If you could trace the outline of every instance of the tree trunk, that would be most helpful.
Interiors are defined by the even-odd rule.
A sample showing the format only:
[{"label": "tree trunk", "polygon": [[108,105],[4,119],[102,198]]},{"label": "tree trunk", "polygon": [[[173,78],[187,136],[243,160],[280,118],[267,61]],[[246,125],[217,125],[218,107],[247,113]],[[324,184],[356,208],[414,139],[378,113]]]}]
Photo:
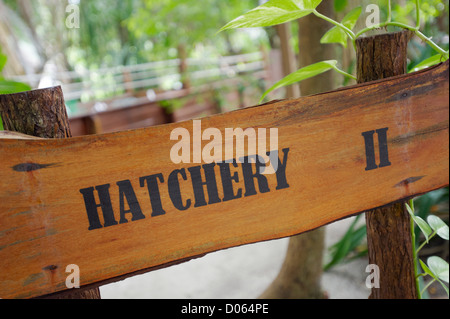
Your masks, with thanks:
[{"label": "tree trunk", "polygon": [[[321,287],[321,282],[323,257],[323,253],[325,245],[325,229],[324,227],[299,235],[290,238],[286,257],[279,274],[274,281],[261,296],[261,298],[268,299],[315,299],[324,298],[324,294]],[[334,55],[333,45],[320,45],[320,39],[323,35],[330,27],[329,23],[312,15],[299,19],[299,36],[300,54],[299,59],[300,67],[304,67],[313,63],[329,59]],[[333,73],[328,72],[324,75],[320,76],[304,81],[300,83],[300,90],[303,95],[309,95],[326,91],[331,91],[334,87],[334,80]],[[325,1],[319,6],[318,11],[328,16],[333,16],[333,1]]]},{"label": "tree trunk", "polygon": [[[329,23],[312,15],[298,20],[299,24],[299,68],[304,67],[325,60],[336,59],[335,44],[320,44],[320,40],[325,33],[333,27]],[[302,96],[305,96],[333,90],[336,86],[334,74],[333,72],[328,72],[304,81],[300,82],[300,88]],[[323,1],[318,8],[319,12],[329,17],[334,17],[334,6],[333,1]]]},{"label": "tree trunk", "polygon": [[[417,299],[417,293],[414,275],[414,266],[410,230],[410,218],[405,208],[405,203],[402,202],[366,212],[367,236],[369,255],[369,263],[379,266],[379,288],[374,287],[369,298],[378,299]],[[407,31],[390,34],[385,34],[357,39],[357,80],[361,83],[386,78],[406,73],[407,57],[407,47],[411,34]]]},{"label": "tree trunk", "polygon": [[0,51],[7,56],[8,60],[2,71],[4,77],[8,77],[16,75],[20,75],[25,74],[24,64],[25,64],[18,45],[18,40],[13,31],[13,26],[10,20],[10,9],[0,0]]},{"label": "tree trunk", "polygon": [[260,297],[263,299],[320,299],[325,297],[322,291],[320,282],[322,273],[322,261],[324,245],[324,228],[320,228],[310,232],[295,236],[290,238],[287,251],[286,256],[281,269],[276,278]]},{"label": "tree trunk", "polygon": [[18,0],[17,3],[19,12],[22,19],[27,26],[29,30],[31,36],[31,40],[39,56],[41,65],[40,64],[39,70],[34,70],[41,73],[42,67],[44,62],[48,59],[46,55],[45,51],[37,34],[35,25],[33,22],[33,15],[36,14],[32,2],[25,0]]},{"label": "tree trunk", "polygon": [[[297,71],[297,64],[295,58],[295,54],[290,43],[290,39],[292,36],[291,28],[291,24],[288,22],[276,26],[277,33],[280,39],[281,53],[282,57],[281,61],[284,77],[291,73]],[[286,87],[286,98],[296,98],[300,96],[300,91],[298,83],[296,83]]]},{"label": "tree trunk", "polygon": [[[19,93],[14,94],[0,95],[0,113],[5,130],[18,132],[43,138],[66,138],[71,137],[71,134],[62,91],[60,87],[49,88]],[[55,294],[50,298],[59,299],[100,299],[100,292],[98,288],[86,290],[74,290],[69,293],[65,293],[60,295]]]}]

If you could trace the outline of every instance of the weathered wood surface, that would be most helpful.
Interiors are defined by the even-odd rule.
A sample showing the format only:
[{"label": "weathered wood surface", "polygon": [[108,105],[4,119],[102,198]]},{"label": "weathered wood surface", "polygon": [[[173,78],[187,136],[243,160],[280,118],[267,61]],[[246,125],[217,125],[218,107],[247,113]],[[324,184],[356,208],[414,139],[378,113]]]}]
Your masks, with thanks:
[{"label": "weathered wood surface", "polygon": [[[405,202],[400,202],[366,212],[367,240],[369,263],[379,266],[379,281],[377,287],[372,288],[371,299],[417,299],[417,292],[410,225],[410,216],[406,210]],[[409,30],[400,32],[383,34],[370,37],[361,37],[356,40],[357,54],[357,74],[359,83],[382,79],[405,74],[407,70],[407,51],[408,43],[413,34]]]},{"label": "weathered wood surface", "polygon": [[[72,137],[65,105],[62,89],[59,86],[50,88],[36,90],[29,92],[5,95],[0,95],[0,111],[1,119],[7,132],[19,132],[17,139],[34,137],[41,138],[63,138]],[[100,299],[100,288],[96,287],[92,289],[78,290],[72,290],[68,293],[58,297],[56,293],[52,298],[85,299]],[[30,135],[23,135],[20,133],[25,133]]]},{"label": "weathered wood surface", "polygon": [[[298,234],[367,210],[446,186],[449,182],[449,88],[448,84],[449,66],[447,62],[424,71],[294,100],[285,100],[202,119],[202,128],[215,127],[224,132],[224,128],[278,128],[280,166],[276,174],[251,176],[247,164],[219,164],[201,167],[199,163],[173,164],[170,160],[170,151],[175,142],[170,140],[170,132],[179,126],[192,131],[192,121],[116,133],[61,139],[0,139],[0,298],[27,298],[65,290],[66,266],[74,263],[80,267],[82,285],[96,284],[210,252],[239,245]],[[98,194],[103,193],[104,205],[97,207],[99,217],[97,222],[88,219],[83,193],[88,194],[91,188],[95,204],[99,204]],[[164,214],[154,214],[160,211],[153,182],[157,183]],[[102,210],[115,212],[113,218],[103,219]],[[228,191],[228,198],[233,200],[224,201],[224,188]],[[168,178],[174,171],[178,181]],[[208,187],[199,184],[207,178]],[[156,173],[163,177],[148,178]],[[206,203],[201,202],[203,190]],[[104,197],[108,193],[111,204]],[[186,175],[179,173],[184,167]],[[195,176],[200,172],[202,180]]]}]

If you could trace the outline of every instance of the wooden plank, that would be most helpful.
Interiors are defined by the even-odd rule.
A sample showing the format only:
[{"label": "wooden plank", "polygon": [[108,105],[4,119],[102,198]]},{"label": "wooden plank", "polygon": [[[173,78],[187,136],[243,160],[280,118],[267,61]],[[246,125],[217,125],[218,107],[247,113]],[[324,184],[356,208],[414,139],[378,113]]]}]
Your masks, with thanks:
[{"label": "wooden plank", "polygon": [[[278,128],[279,167],[275,175],[257,175],[254,164],[226,163],[203,166],[197,163],[175,164],[171,162],[169,154],[176,141],[170,140],[171,131],[180,127],[192,132],[193,122],[189,121],[129,131],[56,140],[46,139],[0,139],[0,291],[0,298],[27,298],[65,290],[66,266],[72,264],[79,265],[82,285],[90,285],[225,248],[298,234],[367,210],[446,186],[449,182],[449,88],[448,84],[449,66],[448,62],[424,71],[294,100],[285,100],[201,119],[202,129],[217,128],[224,134],[225,128]],[[89,220],[87,211],[98,212],[98,221],[92,213]],[[103,207],[96,207],[99,203],[99,195],[102,199]],[[95,203],[89,205],[91,194]],[[206,179],[208,186],[200,185]]]},{"label": "wooden plank", "polygon": [[[57,87],[45,88],[32,91],[6,95],[0,95],[0,112],[4,128],[10,131],[21,133],[28,134],[36,138],[58,139],[72,137],[65,105],[63,93],[61,87]],[[98,286],[92,289],[76,290],[71,290],[62,297],[58,298],[79,299],[100,299],[100,292]]]}]

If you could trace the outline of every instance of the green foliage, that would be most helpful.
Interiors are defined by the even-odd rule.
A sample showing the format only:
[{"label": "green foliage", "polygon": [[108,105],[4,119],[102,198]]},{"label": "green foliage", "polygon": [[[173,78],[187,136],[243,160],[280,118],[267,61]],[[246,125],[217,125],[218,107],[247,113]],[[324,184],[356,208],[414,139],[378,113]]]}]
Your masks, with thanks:
[{"label": "green foliage", "polygon": [[[7,80],[1,75],[1,71],[2,71],[7,61],[7,59],[6,55],[2,54],[0,50],[0,94],[9,94],[21,92],[31,90],[30,86],[26,84],[19,82]],[[0,128],[3,129],[3,127]]]},{"label": "green foliage", "polygon": [[434,215],[430,215],[429,217],[428,215],[427,221],[429,225],[436,234],[440,237],[446,240],[449,240],[449,227],[440,218]]},{"label": "green foliage", "polygon": [[336,12],[340,12],[344,10],[346,7],[348,3],[348,1],[346,0],[334,0],[334,8]]},{"label": "green foliage", "polygon": [[81,65],[87,68],[92,68],[109,67],[117,65],[127,65],[148,62],[145,57],[144,42],[139,40],[128,28],[125,22],[131,16],[137,14],[136,8],[140,1],[136,0],[111,0],[109,1],[82,1],[80,8],[80,28],[74,32],[67,32],[68,39],[67,48],[67,54],[72,65]]},{"label": "green foliage", "polygon": [[[449,196],[449,188],[447,187],[445,188],[436,190],[423,195],[419,197],[414,200],[414,214],[426,221],[428,217],[438,212],[437,208],[443,206],[448,206]],[[416,246],[420,245],[420,236],[421,232],[420,228],[416,225],[415,230]],[[448,214],[448,211],[444,212]]]},{"label": "green foliage", "polygon": [[441,258],[436,256],[432,256],[427,259],[427,263],[425,263],[421,260],[419,260],[421,266],[424,272],[424,273],[419,275],[429,275],[434,279],[426,286],[425,286],[421,293],[423,293],[433,282],[438,281],[444,289],[449,296],[449,289],[442,281],[449,283],[449,264]]},{"label": "green foliage", "polygon": [[[411,229],[413,249],[413,255],[416,271],[416,283],[418,288],[419,288],[420,284],[418,279],[423,276],[430,275],[432,279],[423,289],[418,289],[418,290],[419,298],[422,298],[422,296],[428,287],[435,281],[439,282],[449,296],[449,289],[443,282],[449,283],[449,264],[441,258],[437,256],[432,256],[428,258],[426,264],[418,258],[418,254],[423,247],[435,236],[437,235],[443,239],[449,241],[449,227],[442,219],[435,215],[428,215],[426,223],[425,220],[415,214],[415,209],[412,200],[409,205],[407,203],[406,206],[407,210],[413,220]],[[416,234],[414,228],[414,223],[418,226],[426,241],[417,248],[416,241]],[[423,271],[423,273],[419,273],[417,262],[418,260]]]},{"label": "green foliage", "polygon": [[26,84],[14,81],[9,81],[2,78],[0,78],[0,94],[9,94],[27,91],[32,89]]},{"label": "green foliage", "polygon": [[260,6],[233,20],[223,27],[220,31],[236,28],[265,27],[283,23],[298,19],[311,14],[322,1],[323,0],[271,0]]},{"label": "green foliage", "polygon": [[443,58],[441,54],[437,54],[432,56],[431,57],[424,60],[413,67],[409,72],[409,73],[419,71],[421,70],[437,64],[443,62]]},{"label": "green foliage", "polygon": [[[321,38],[321,43],[339,43],[345,47],[350,39],[356,51],[356,38],[370,31],[381,28],[393,27],[406,29],[411,31],[419,38],[440,54],[440,60],[436,57],[426,62],[428,66],[437,61],[449,59],[449,53],[436,44],[431,38],[426,36],[419,30],[421,23],[421,10],[420,1],[414,1],[414,5],[416,16],[416,25],[412,26],[402,22],[392,21],[392,8],[391,1],[387,1],[387,21],[375,25],[369,26],[356,33],[352,31],[362,12],[360,7],[351,10],[340,23],[320,13],[315,9],[322,2],[318,0],[305,1],[307,0],[290,0],[286,1],[278,0],[271,0],[266,3],[257,7],[227,23],[220,31],[236,28],[265,27],[285,23],[295,19],[299,19],[311,14],[313,14],[335,26]],[[279,88],[293,83],[292,80],[297,77],[299,81],[309,78],[309,76],[301,76],[290,74],[287,79],[281,81],[264,94],[264,96],[275,88]],[[346,7],[347,1],[335,1],[335,7],[340,10]],[[353,76],[334,68],[334,69],[348,78]],[[326,71],[331,68],[321,68]],[[425,67],[425,64],[418,66]],[[317,75],[324,72],[317,72]],[[410,6],[412,1],[408,2]]]},{"label": "green foliage", "polygon": [[324,267],[324,272],[339,264],[349,262],[366,254],[367,254],[367,248],[363,248],[362,242],[366,237],[366,225],[364,224],[356,228],[357,223],[363,215],[358,215],[353,221],[349,228],[341,239],[336,243],[329,248],[330,252],[331,259]]},{"label": "green foliage", "polygon": [[[436,235],[445,240],[449,240],[449,228],[442,219],[433,214],[438,213],[444,213],[448,214],[448,211],[438,211],[438,206],[447,207],[449,199],[449,188],[439,189],[428,193],[414,199],[414,209],[409,205],[406,207],[409,213],[414,215],[413,221],[420,220],[421,228],[415,222],[414,233],[414,246],[419,247],[414,254],[416,254]],[[359,219],[362,215],[358,215],[350,226],[343,237],[337,242],[329,248],[330,260],[324,267],[324,270],[328,270],[337,265],[348,262],[356,258],[363,256],[367,253],[367,248],[364,241],[366,237],[366,225],[364,224],[357,228],[356,225]],[[425,241],[421,242],[421,234],[423,234]],[[423,276],[419,274],[418,277]]]},{"label": "green foliage", "polygon": [[[267,40],[264,31],[248,36],[246,32],[235,32],[217,35],[217,26],[225,23],[240,12],[248,10],[257,5],[258,0],[204,0],[200,1],[180,0],[104,0],[93,1],[83,0],[79,3],[80,16],[80,29],[67,29],[63,23],[67,13],[63,11],[68,1],[52,0],[33,0],[26,4],[32,15],[29,27],[37,34],[38,41],[45,49],[44,61],[62,52],[67,58],[68,68],[72,70],[105,68],[120,65],[132,65],[151,61],[178,58],[178,45],[185,45],[189,56],[192,50],[204,48],[217,56],[250,51],[253,52],[261,39]],[[22,13],[20,2],[12,0],[2,0],[24,20],[28,21]]]},{"label": "green foliage", "polygon": [[437,280],[439,279],[443,281],[448,283],[449,281],[449,264],[441,258],[436,256],[432,256],[427,259],[427,264],[429,268],[434,275],[433,278]]},{"label": "green foliage", "polygon": [[[338,43],[342,45],[347,49],[348,35],[342,28],[336,26],[331,29],[321,38],[320,43],[324,44],[327,43]],[[342,24],[351,30],[353,30],[360,16],[362,11],[362,7],[357,7],[351,11],[345,16],[341,22]]]},{"label": "green foliage", "polygon": [[266,91],[261,98],[261,102],[265,97],[268,94],[272,91],[281,87],[287,86],[300,81],[313,77],[335,68],[337,64],[337,60],[330,60],[316,63],[300,69],[290,74],[279,81]]},{"label": "green foliage", "polygon": [[[337,67],[337,60],[327,60],[310,65],[300,69],[290,74],[279,81],[266,91],[261,98],[260,102],[271,92],[276,89],[290,85],[318,75],[331,70],[335,70],[340,73],[346,73],[338,68]],[[351,77],[348,73],[347,75]]]},{"label": "green foliage", "polygon": [[170,57],[177,57],[177,49],[181,44],[185,47],[188,55],[201,43],[201,47],[206,47],[217,55],[231,54],[241,52],[247,48],[253,51],[256,44],[245,32],[234,32],[227,34],[217,34],[217,26],[225,23],[240,12],[251,9],[257,2],[257,0],[244,1],[234,0],[225,1],[221,0],[206,0],[196,3],[189,0],[163,0],[159,1],[149,0],[140,0],[135,11],[125,22],[130,31],[141,41],[145,41],[146,45],[149,49],[146,53],[149,57],[155,54],[163,54]]},{"label": "green foliage", "polygon": [[6,55],[2,54],[0,50],[0,72],[2,71],[7,61],[7,59]]},{"label": "green foliage", "polygon": [[430,235],[432,234],[432,230],[430,226],[420,217],[415,215],[412,209],[409,205],[406,205],[407,210],[410,215],[410,216],[414,222],[419,228],[422,232],[426,239],[427,244],[428,243]]},{"label": "green foliage", "polygon": [[[7,57],[0,51],[0,94],[9,94],[26,91],[31,90],[31,88],[27,85],[23,83],[12,81],[5,80],[1,74],[1,72],[6,64],[7,60]],[[2,119],[0,115],[0,130],[4,130]]]},{"label": "green foliage", "polygon": [[6,80],[1,74],[1,72],[3,69],[7,61],[7,57],[0,50],[0,94],[9,94],[26,91],[31,90],[31,89],[28,85],[19,82]]}]

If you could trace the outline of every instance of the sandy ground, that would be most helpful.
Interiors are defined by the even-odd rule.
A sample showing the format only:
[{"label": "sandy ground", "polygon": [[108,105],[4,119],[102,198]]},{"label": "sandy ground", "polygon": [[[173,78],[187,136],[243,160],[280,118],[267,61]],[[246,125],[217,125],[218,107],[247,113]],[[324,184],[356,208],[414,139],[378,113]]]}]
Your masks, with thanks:
[{"label": "sandy ground", "polygon": [[[288,238],[276,240],[232,248],[212,253],[200,258],[178,265],[137,276],[115,283],[100,287],[102,299],[229,299],[253,299],[259,296],[278,274],[286,254]],[[323,290],[327,293],[330,299],[366,299],[370,293],[370,289],[366,288],[365,281],[369,273],[365,272],[367,260],[363,258],[348,264],[338,266],[324,273],[322,279]],[[353,219],[349,218],[326,226],[326,243],[328,247],[339,240]]]}]

